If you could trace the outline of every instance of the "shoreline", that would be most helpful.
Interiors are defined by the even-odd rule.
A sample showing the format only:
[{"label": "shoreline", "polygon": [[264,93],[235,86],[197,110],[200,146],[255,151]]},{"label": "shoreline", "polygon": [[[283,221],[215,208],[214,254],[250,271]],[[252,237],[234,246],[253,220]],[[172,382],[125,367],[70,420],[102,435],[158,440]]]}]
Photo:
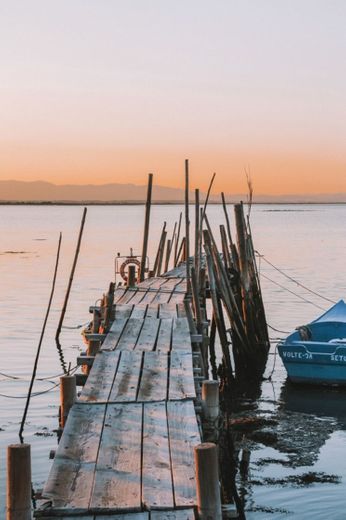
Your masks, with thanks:
[{"label": "shoreline", "polygon": [[[132,206],[145,205],[145,200],[141,201],[0,201],[0,206],[79,206]],[[281,206],[293,205],[345,205],[346,201],[341,202],[339,201],[295,201],[291,202],[289,201],[285,202],[279,201],[280,202],[272,201],[252,201],[252,206],[261,205],[283,205]],[[151,205],[183,205],[184,201],[153,201]],[[242,202],[247,206],[248,201],[229,201],[226,203],[230,205]],[[207,205],[222,205],[222,202],[216,201],[209,201]],[[194,205],[194,201],[190,200],[190,205]]]}]

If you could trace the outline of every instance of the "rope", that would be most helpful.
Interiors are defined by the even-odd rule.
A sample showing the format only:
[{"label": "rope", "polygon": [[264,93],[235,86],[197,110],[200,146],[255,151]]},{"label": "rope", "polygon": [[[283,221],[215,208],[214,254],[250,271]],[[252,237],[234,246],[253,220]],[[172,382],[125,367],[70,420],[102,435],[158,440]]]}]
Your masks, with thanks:
[{"label": "rope", "polygon": [[89,324],[90,321],[88,321],[84,323],[76,326],[64,326],[63,324],[62,329],[66,329],[73,330],[79,329]]},{"label": "rope", "polygon": [[21,423],[19,431],[19,438],[22,445],[24,441],[23,436],[24,427],[29,406],[32,390],[36,375],[37,369],[41,348],[42,343],[49,314],[54,293],[56,280],[59,261],[62,236],[61,232],[59,236],[58,246],[55,265],[53,278],[51,291],[48,305],[40,337],[35,360],[31,379],[27,396],[25,406]]},{"label": "rope", "polygon": [[330,299],[311,289],[299,282],[295,279],[288,275],[282,270],[273,264],[273,263],[266,259],[266,257],[258,252],[259,251],[255,251],[255,252],[258,256],[260,260],[262,259],[268,264],[281,274],[294,283],[303,288],[307,291],[324,300],[334,304],[336,303],[335,301]]},{"label": "rope", "polygon": [[263,271],[261,274],[262,278],[263,277],[279,287],[284,290],[292,294],[298,298],[312,305],[321,310],[325,311],[325,309],[324,308],[305,298],[287,288],[276,282],[267,276],[263,274]]},{"label": "rope", "polygon": [[[60,386],[60,381],[59,383],[55,383],[54,386],[46,390],[38,392],[31,393],[30,397],[35,397],[50,392],[56,388],[56,387]],[[27,397],[27,395],[23,395],[19,396],[9,395],[0,393],[0,396],[5,398],[16,399],[26,399]]]},{"label": "rope", "polygon": [[290,334],[290,332],[280,330],[272,326],[267,323],[267,326],[272,330],[279,333],[286,334]]},{"label": "rope", "polygon": [[[1,372],[0,371],[0,375],[1,375],[9,379],[23,381],[29,381],[29,379],[18,376],[13,376],[15,375],[8,374]],[[36,378],[37,381],[41,381],[50,380],[56,379],[66,374],[62,373],[59,373],[59,374],[44,377],[40,378]],[[78,367],[77,365],[70,370],[74,370]]]},{"label": "rope", "polygon": [[[60,386],[60,381],[57,383],[52,382],[54,381],[50,381],[53,385],[52,387],[46,390],[31,393],[31,397],[34,397],[42,395],[50,392],[54,390],[58,387]],[[5,398],[16,399],[24,399],[28,396],[24,395],[17,396],[5,394],[0,393],[0,396]],[[70,374],[73,375],[76,371],[78,367],[79,366],[75,366],[74,368],[70,370]],[[63,372],[61,375],[65,375]],[[39,380],[41,379],[36,379]]]}]

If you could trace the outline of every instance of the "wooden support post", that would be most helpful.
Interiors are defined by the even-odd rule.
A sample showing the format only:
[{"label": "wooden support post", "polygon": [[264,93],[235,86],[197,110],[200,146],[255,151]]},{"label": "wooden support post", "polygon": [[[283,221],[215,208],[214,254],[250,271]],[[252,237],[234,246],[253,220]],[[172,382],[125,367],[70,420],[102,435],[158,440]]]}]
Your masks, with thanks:
[{"label": "wooden support post", "polygon": [[150,173],[148,177],[148,182],[147,199],[146,204],[145,221],[144,230],[143,243],[141,260],[140,273],[140,281],[142,282],[145,277],[145,270],[147,253],[148,241],[149,232],[150,214],[151,204],[152,188],[153,174]]},{"label": "wooden support post", "polygon": [[196,189],[195,192],[195,246],[194,263],[195,269],[197,276],[197,281],[198,279],[199,270],[200,264],[200,235],[201,237],[200,230],[200,208],[199,193],[199,189]]},{"label": "wooden support post", "polygon": [[197,502],[198,518],[201,520],[222,520],[221,502],[219,481],[218,468],[218,458],[216,445],[212,443],[204,443],[197,445],[194,449],[194,453],[196,473]]},{"label": "wooden support post", "polygon": [[185,235],[186,269],[187,294],[191,294],[190,264],[190,231],[189,208],[189,162],[187,158],[185,161]]},{"label": "wooden support post", "polygon": [[134,265],[130,265],[128,266],[127,283],[127,287],[134,287],[136,283],[136,266]]},{"label": "wooden support post", "polygon": [[219,385],[218,381],[212,380],[205,380],[202,385],[202,406],[205,419],[209,421],[214,421],[218,419],[219,413]]},{"label": "wooden support post", "polygon": [[77,396],[76,391],[76,376],[74,375],[70,376],[69,375],[60,377],[60,427],[64,428],[69,412],[75,401]]},{"label": "wooden support post", "polygon": [[[93,315],[93,319],[91,331],[94,334],[98,334],[101,322],[101,316],[99,310],[95,309],[94,308]],[[99,341],[90,341],[88,342],[87,355],[90,356],[95,356],[99,349]]]},{"label": "wooden support post", "polygon": [[14,444],[7,447],[7,497],[6,520],[31,520],[31,496],[32,492],[31,475],[31,467],[30,444]]},{"label": "wooden support post", "polygon": [[111,282],[109,286],[109,288],[108,292],[104,297],[105,305],[104,309],[103,330],[102,332],[108,332],[112,316],[113,311],[114,297],[115,287],[115,283]]}]

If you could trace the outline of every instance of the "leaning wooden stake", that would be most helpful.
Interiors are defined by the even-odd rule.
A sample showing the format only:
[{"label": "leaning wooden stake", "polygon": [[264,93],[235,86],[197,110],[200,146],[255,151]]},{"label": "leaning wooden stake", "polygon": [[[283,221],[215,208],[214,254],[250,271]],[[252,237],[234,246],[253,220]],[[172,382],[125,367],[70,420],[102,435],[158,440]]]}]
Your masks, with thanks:
[{"label": "leaning wooden stake", "polygon": [[169,266],[169,262],[171,253],[172,245],[172,241],[173,240],[169,239],[167,241],[166,253],[165,262],[164,272],[166,273],[168,270]]},{"label": "leaning wooden stake", "polygon": [[152,189],[153,174],[150,173],[148,177],[148,185],[146,205],[145,219],[144,230],[143,243],[141,260],[140,273],[140,281],[142,282],[145,277],[145,270],[147,253],[148,243],[149,230],[150,216]]},{"label": "leaning wooden stake", "polygon": [[194,447],[194,453],[196,473],[197,502],[198,518],[201,520],[222,520],[221,502],[219,481],[217,448],[215,444],[211,443],[203,443]]},{"label": "leaning wooden stake", "polygon": [[7,493],[6,520],[31,520],[31,497],[32,493],[31,476],[31,467],[30,444],[14,444],[7,447]]},{"label": "leaning wooden stake", "polygon": [[166,226],[166,222],[164,222],[162,230],[158,247],[155,259],[154,265],[152,271],[152,276],[155,276],[157,273],[158,266],[160,259],[161,251],[165,234]]},{"label": "leaning wooden stake", "polygon": [[174,267],[178,266],[177,265],[178,260],[179,256],[178,252],[180,236],[181,225],[182,217],[182,212],[180,212],[178,227],[176,238],[174,253]]},{"label": "leaning wooden stake", "polygon": [[[87,212],[87,208],[85,206],[83,213],[80,228],[76,249],[73,263],[71,271],[67,289],[61,314],[57,329],[55,338],[58,349],[61,357],[62,357],[62,350],[60,342],[60,335],[65,315],[73,280],[75,270],[79,254],[80,248],[84,227]],[[61,359],[63,369],[65,373],[67,372],[65,362]]]},{"label": "leaning wooden stake", "polygon": [[64,428],[70,410],[76,400],[77,395],[76,392],[76,375],[66,375],[61,377],[60,378],[60,427]]}]

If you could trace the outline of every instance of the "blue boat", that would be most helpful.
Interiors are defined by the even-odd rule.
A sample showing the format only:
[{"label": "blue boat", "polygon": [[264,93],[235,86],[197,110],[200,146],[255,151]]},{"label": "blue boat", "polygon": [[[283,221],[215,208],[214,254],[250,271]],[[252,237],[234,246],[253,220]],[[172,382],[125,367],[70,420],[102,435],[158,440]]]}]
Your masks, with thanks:
[{"label": "blue boat", "polygon": [[297,383],[333,385],[346,385],[346,305],[344,301],[340,300],[320,317],[308,324],[298,328],[283,341],[278,344],[278,351],[291,381]]}]

